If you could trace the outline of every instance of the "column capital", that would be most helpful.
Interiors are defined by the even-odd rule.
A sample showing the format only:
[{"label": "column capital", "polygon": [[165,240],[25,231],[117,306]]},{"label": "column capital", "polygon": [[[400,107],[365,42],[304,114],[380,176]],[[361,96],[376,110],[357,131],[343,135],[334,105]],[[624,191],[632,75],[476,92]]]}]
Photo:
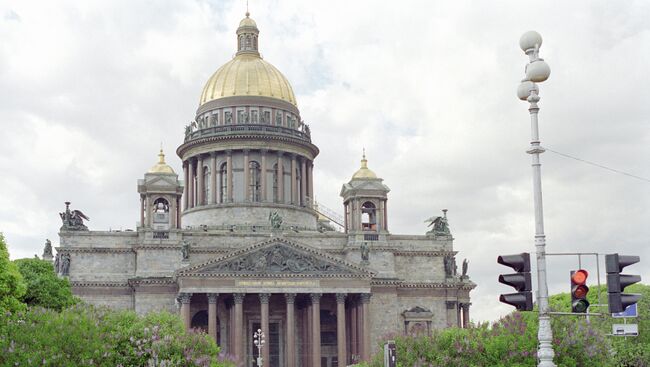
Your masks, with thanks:
[{"label": "column capital", "polygon": [[233,293],[233,297],[235,304],[242,304],[245,296],[247,294],[243,293]]},{"label": "column capital", "polygon": [[336,299],[337,303],[345,303],[345,298],[346,300],[347,294],[345,293],[336,293]]},{"label": "column capital", "polygon": [[261,148],[263,149],[260,149],[260,153],[262,154],[266,154],[270,151],[269,150],[265,148]]},{"label": "column capital", "polygon": [[217,152],[213,151],[209,153],[210,157],[214,158],[215,157],[217,156]]},{"label": "column capital", "polygon": [[320,301],[321,296],[322,298],[322,293],[310,293],[310,297],[312,301],[312,303],[319,303]]},{"label": "column capital", "polygon": [[244,149],[242,149],[242,150],[244,154],[248,154],[250,153],[250,149],[246,148]]},{"label": "column capital", "polygon": [[298,158],[298,154],[294,153],[290,153],[290,155],[292,159],[292,160],[296,160]]},{"label": "column capital", "polygon": [[207,295],[209,304],[216,304],[218,299],[219,293],[208,293]]},{"label": "column capital", "polygon": [[457,302],[455,301],[451,301],[447,300],[449,301],[445,301],[447,310],[448,309],[455,309],[457,306]]},{"label": "column capital", "polygon": [[285,293],[284,296],[285,294],[286,303],[291,304],[295,303],[296,293]]},{"label": "column capital", "polygon": [[232,149],[228,149],[226,150],[225,151],[228,156],[231,156],[233,151]]},{"label": "column capital", "polygon": [[179,293],[177,298],[180,303],[183,304],[189,304],[192,296],[192,293]]},{"label": "column capital", "polygon": [[279,157],[280,157],[285,153],[281,151],[277,151],[278,158]]},{"label": "column capital", "polygon": [[260,293],[259,295],[260,303],[263,304],[268,304],[271,295],[268,293]]},{"label": "column capital", "polygon": [[361,303],[369,303],[372,295],[371,293],[364,293],[360,294]]}]

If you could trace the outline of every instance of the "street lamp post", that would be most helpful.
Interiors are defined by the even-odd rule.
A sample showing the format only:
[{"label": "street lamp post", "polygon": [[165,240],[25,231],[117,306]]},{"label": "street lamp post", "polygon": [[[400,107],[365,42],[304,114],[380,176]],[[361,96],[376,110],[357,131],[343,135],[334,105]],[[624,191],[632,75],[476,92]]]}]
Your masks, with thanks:
[{"label": "street lamp post", "polygon": [[258,329],[254,334],[254,344],[258,349],[257,367],[263,367],[262,348],[264,347],[265,341],[265,337],[264,332],[260,329]]},{"label": "street lamp post", "polygon": [[525,71],[526,76],[517,89],[518,98],[530,103],[529,111],[531,120],[531,146],[527,151],[532,157],[535,222],[535,243],[537,258],[538,292],[539,325],[538,334],[538,367],[556,367],[553,361],[554,353],[552,346],[552,333],[548,303],[548,293],[546,269],[545,238],[544,230],[542,196],[540,154],[546,150],[540,145],[538,122],[538,114],[539,108],[537,104],[540,99],[537,84],[546,81],[550,74],[550,66],[539,57],[539,49],[542,44],[542,38],[540,34],[534,31],[528,31],[522,35],[519,42],[521,48],[529,58],[529,62],[526,66]]}]

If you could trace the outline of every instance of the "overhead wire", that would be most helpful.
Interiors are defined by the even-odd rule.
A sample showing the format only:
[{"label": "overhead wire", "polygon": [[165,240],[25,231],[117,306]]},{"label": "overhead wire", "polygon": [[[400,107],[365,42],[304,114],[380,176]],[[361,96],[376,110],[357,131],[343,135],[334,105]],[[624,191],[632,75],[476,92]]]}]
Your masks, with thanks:
[{"label": "overhead wire", "polygon": [[640,180],[645,181],[650,183],[650,179],[616,169],[600,164],[593,162],[580,158],[548,148],[547,146],[544,146],[544,149],[548,151],[564,157],[578,161],[597,167],[619,174],[634,178]]}]

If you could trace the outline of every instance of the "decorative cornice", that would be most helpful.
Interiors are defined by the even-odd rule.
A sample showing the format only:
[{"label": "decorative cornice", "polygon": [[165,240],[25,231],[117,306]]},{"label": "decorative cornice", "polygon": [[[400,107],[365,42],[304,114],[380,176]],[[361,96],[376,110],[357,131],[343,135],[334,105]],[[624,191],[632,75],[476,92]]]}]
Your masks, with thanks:
[{"label": "decorative cornice", "polygon": [[130,288],[129,282],[121,282],[99,281],[71,281],[70,283],[73,288],[106,288],[104,287],[113,288]]},{"label": "decorative cornice", "polygon": [[449,282],[443,283],[435,282],[404,282],[398,286],[401,288],[406,288],[411,289],[415,288],[426,289],[434,288],[441,289],[453,289],[470,290],[475,288],[476,284],[472,283],[456,282]]},{"label": "decorative cornice", "polygon": [[453,250],[449,251],[450,250],[428,251],[410,251],[398,250],[393,253],[394,256],[424,256],[435,257],[454,256],[459,252]]},{"label": "decorative cornice", "polygon": [[133,278],[128,280],[128,284],[132,286],[149,285],[177,285],[177,282],[171,277],[149,277],[147,278]]},{"label": "decorative cornice", "polygon": [[97,252],[110,253],[131,253],[135,252],[133,247],[123,248],[93,247],[56,247],[57,253],[93,253]]}]

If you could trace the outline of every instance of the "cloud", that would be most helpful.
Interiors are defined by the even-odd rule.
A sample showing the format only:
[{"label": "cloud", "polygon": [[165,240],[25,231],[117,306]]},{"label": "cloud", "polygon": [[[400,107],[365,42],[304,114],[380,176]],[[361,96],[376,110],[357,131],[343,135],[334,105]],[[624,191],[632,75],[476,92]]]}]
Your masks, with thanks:
[{"label": "cloud", "polygon": [[[487,4],[464,2],[312,2],[251,2],[251,12],[259,27],[261,53],[291,80],[304,121],[310,124],[313,137],[321,152],[315,163],[316,197],[328,207],[341,211],[340,187],[358,168],[362,147],[366,148],[370,166],[389,187],[389,226],[392,233],[425,233],[423,220],[447,208],[459,258],[469,258],[471,278],[480,286],[473,292],[472,317],[478,320],[494,319],[512,309],[497,302],[498,294],[510,290],[495,280],[506,269],[496,264],[496,255],[534,250],[530,156],[525,153],[531,139],[527,105],[514,97],[527,58],[517,46],[520,33],[536,28],[545,37],[541,53],[552,68],[551,78],[541,85],[540,124],[542,144],[555,150],[649,178],[650,131],[647,127],[650,52],[643,45],[650,43],[649,4],[638,2],[522,3],[513,1]],[[45,237],[56,240],[64,200],[69,200],[91,217],[91,229],[133,228],[139,216],[136,181],[156,160],[157,148],[162,140],[170,164],[180,173],[180,161],[171,153],[181,142],[183,125],[194,117],[200,91],[208,77],[234,54],[235,28],[243,14],[243,5],[236,2],[69,2],[55,4],[22,2],[0,12],[0,86],[0,188],[0,230],[5,231],[13,258],[41,253]],[[641,255],[643,263],[650,260],[649,184],[547,152],[541,159],[548,252],[616,252]],[[568,272],[578,266],[577,257],[548,259],[550,292],[568,291]],[[639,265],[631,269],[650,280],[649,268]]]}]

